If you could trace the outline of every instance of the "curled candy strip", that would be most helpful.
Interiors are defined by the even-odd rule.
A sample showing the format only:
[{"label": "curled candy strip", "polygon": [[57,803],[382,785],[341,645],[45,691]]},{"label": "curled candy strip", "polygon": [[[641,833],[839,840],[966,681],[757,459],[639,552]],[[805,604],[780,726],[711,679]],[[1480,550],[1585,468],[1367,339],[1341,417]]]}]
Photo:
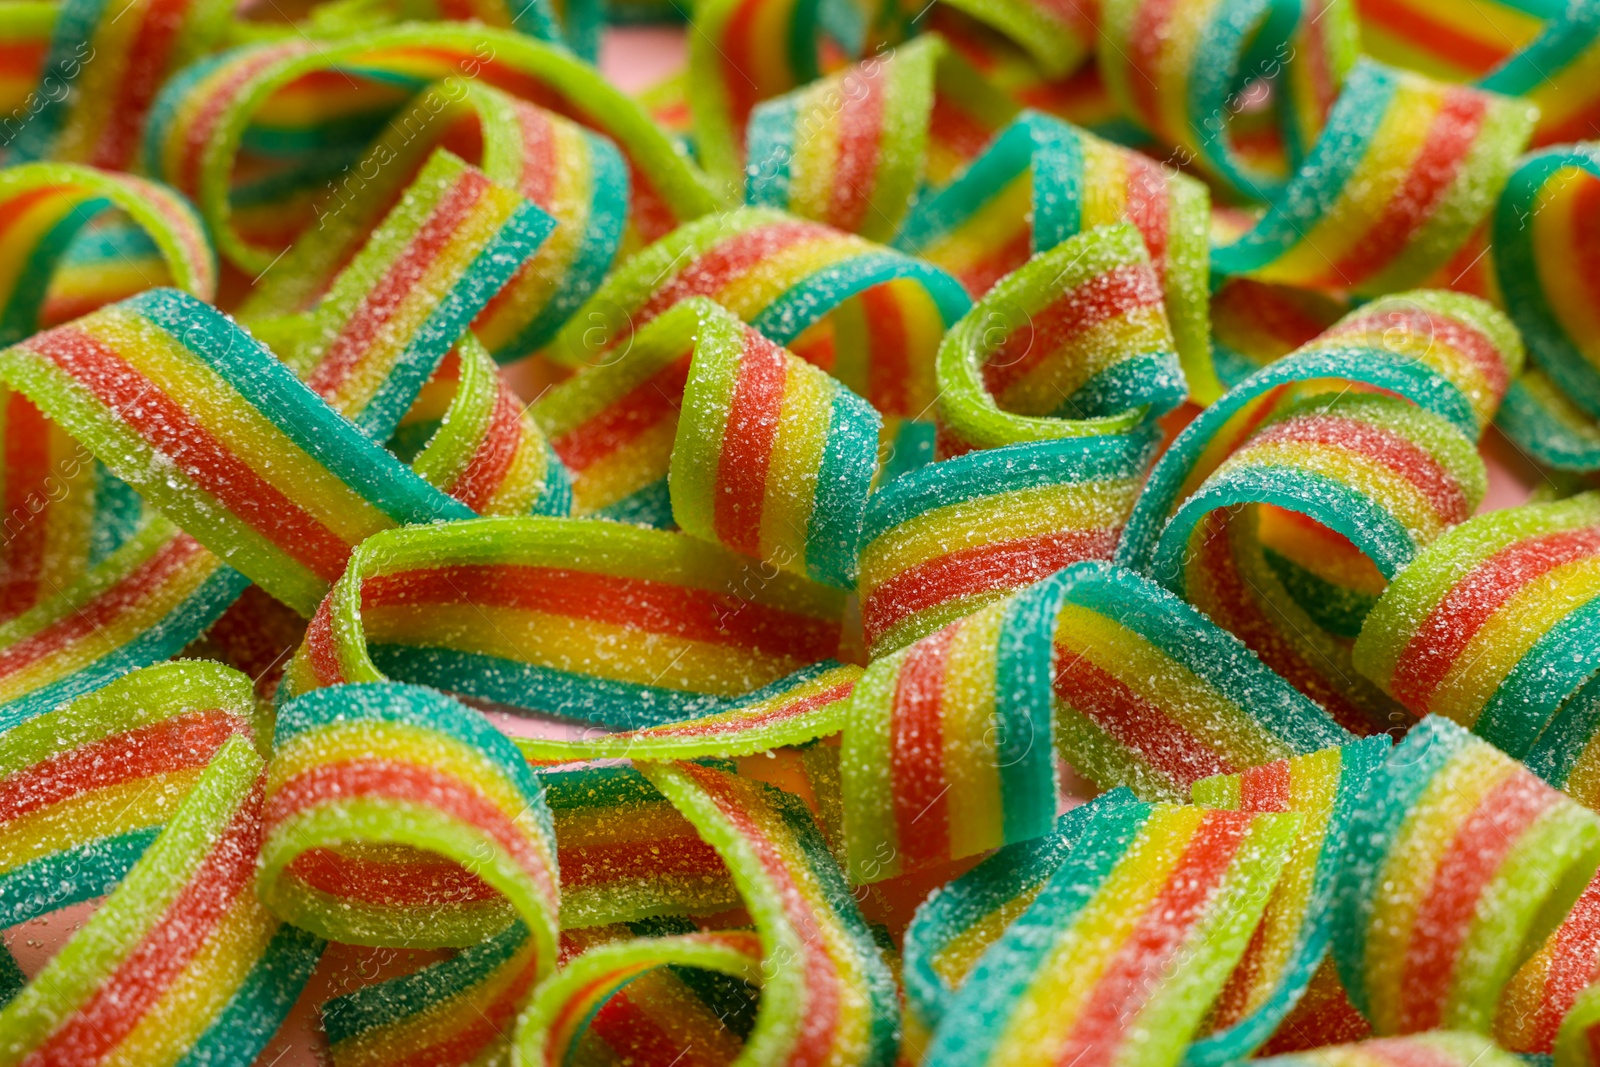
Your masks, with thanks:
[{"label": "curled candy strip", "polygon": [[433,146],[446,142],[466,148],[478,141],[478,163],[488,180],[517,191],[552,218],[554,226],[537,251],[474,320],[474,331],[501,362],[519,358],[540,348],[600,281],[616,253],[629,215],[627,166],[613,143],[604,136],[500,90],[456,78],[433,84],[417,93],[417,103],[384,128],[367,150],[311,208],[317,222],[303,230],[288,253],[254,285],[240,312],[246,319],[308,311],[323,297],[340,271],[379,221],[376,216],[397,198]]},{"label": "curled candy strip", "polygon": [[1342,873],[1333,953],[1351,999],[1381,1036],[1442,1028],[1488,1031],[1502,989],[1570,905],[1600,863],[1600,819],[1543,782],[1522,765],[1443,717],[1431,716],[1413,728],[1391,754],[1349,827],[1350,857]]},{"label": "curled candy strip", "polygon": [[1480,1034],[1457,1030],[1440,1030],[1406,1037],[1373,1039],[1350,1044],[1324,1046],[1303,1054],[1287,1054],[1264,1057],[1259,1061],[1275,1067],[1308,1067],[1313,1063],[1336,1067],[1404,1067],[1423,1061],[1442,1067],[1467,1067],[1473,1063],[1484,1067],[1510,1067],[1524,1061],[1500,1048],[1490,1039]]},{"label": "curled candy strip", "polygon": [[855,880],[873,881],[1048,833],[1055,813],[1055,755],[1106,789],[1125,784],[1145,798],[1182,798],[1197,780],[1346,742],[1350,736],[1265,668],[1240,642],[1137,575],[1103,563],[1078,563],[1006,600],[999,601],[871,664],[856,688],[840,754],[849,870]]},{"label": "curled candy strip", "polygon": [[1097,807],[1070,855],[1033,902],[977,964],[934,1035],[927,1062],[952,1065],[1069,1062],[1093,1048],[1121,1063],[1165,1067],[1179,1063],[1185,1044],[1243,952],[1292,846],[1302,818],[1294,813],[1247,813],[1162,804],[1127,803]]},{"label": "curled candy strip", "polygon": [[636,994],[631,984],[663,967],[670,967],[712,971],[759,985],[762,975],[762,945],[757,933],[741,931],[712,931],[633,940],[591,948],[568,963],[554,979],[542,985],[518,1021],[518,1063],[527,1066],[564,1064],[608,1004],[626,989]]},{"label": "curled candy strip", "polygon": [[[971,145],[1011,118],[1016,108],[971,70],[940,36],[925,35],[755,107],[748,128],[745,198],[749,204],[773,207],[878,241],[891,242],[924,183],[940,185],[949,180],[953,163],[967,163]],[[952,110],[970,121],[954,120]]]},{"label": "curled candy strip", "polygon": [[517,919],[532,933],[543,973],[554,963],[559,895],[554,830],[536,778],[508,740],[477,714],[431,690],[388,684],[320,690],[285,705],[279,714],[266,790],[265,827],[259,890],[263,902],[298,925],[346,943],[435,947],[475,945]]},{"label": "curled candy strip", "polygon": [[[64,299],[52,284],[75,243],[92,235],[91,224],[108,213],[120,212],[154,243],[167,283],[206,301],[216,295],[216,265],[202,225],[187,203],[167,188],[133,176],[76,165],[38,163],[0,170],[0,257],[9,266],[0,277],[0,345],[16,343],[46,324],[95,309]],[[135,278],[126,292],[96,294],[111,302],[152,285],[146,278]]]},{"label": "curled candy strip", "polygon": [[24,393],[177,523],[276,596],[308,616],[343,569],[352,546],[378,530],[403,523],[472,515],[469,509],[429,486],[329,408],[266,349],[211,307],[173,290],[155,290],[33,338],[0,354],[0,378]]},{"label": "curled candy strip", "polygon": [[545,352],[551,358],[570,367],[614,358],[653,320],[690,296],[707,296],[771,340],[823,369],[871,403],[892,428],[901,420],[926,420],[935,398],[934,359],[943,332],[971,306],[959,283],[935,266],[837,230],[768,209],[746,208],[688,223],[620,265]]},{"label": "curled candy strip", "polygon": [[858,591],[866,643],[873,656],[894,650],[1072,563],[1088,559],[1111,559],[1156,444],[1151,433],[1066,438],[979,451],[905,473],[874,494],[869,503],[861,539]]},{"label": "curled candy strip", "polygon": [[[241,216],[233,204],[231,180],[242,147],[253,140],[289,147],[348,139],[348,127],[331,131],[295,129],[318,111],[301,106],[308,94],[341,92],[350,96],[331,112],[346,117],[365,113],[376,131],[414,94],[443,79],[475,80],[554,109],[610,137],[630,167],[631,224],[648,240],[719,205],[702,176],[680,156],[668,136],[649,122],[645,113],[570,52],[506,30],[447,24],[398,26],[326,43],[297,39],[244,47],[190,68],[167,85],[154,108],[145,134],[145,166],[196,200],[223,257],[255,275],[267,267],[302,225],[313,223],[307,188],[289,186],[300,205],[300,223],[285,233],[285,222],[296,214],[269,200]],[[357,79],[351,69],[373,72]]]},{"label": "curled candy strip", "polygon": [[904,984],[910,1025],[921,1029],[915,1036],[925,1041],[946,1014],[955,995],[986,951],[1033,902],[1070,855],[1097,811],[1136,800],[1128,790],[1119,787],[1059,816],[1052,832],[1042,837],[1005,846],[963,875],[945,885],[920,906],[905,935]]},{"label": "curled candy strip", "polygon": [[1565,1019],[1574,1013],[1581,994],[1600,977],[1600,879],[1592,879],[1558,926],[1552,930],[1540,948],[1517,971],[1500,998],[1495,1021],[1495,1038],[1505,1047],[1518,1053],[1549,1054],[1554,1052]]},{"label": "curled candy strip", "polygon": [[1233,242],[1212,249],[1212,265],[1219,273],[1303,286],[1326,286],[1374,296],[1421,284],[1456,253],[1489,214],[1531,132],[1534,112],[1526,103],[1477,89],[1439,84],[1416,74],[1393,71],[1365,59],[1353,69],[1305,163],[1253,228]]},{"label": "curled candy strip", "polygon": [[[849,590],[855,582],[857,544],[876,461],[881,420],[871,406],[826,374],[726,314],[697,301],[684,310],[700,317],[699,337],[683,397],[683,408],[672,450],[669,477],[673,518],[683,531],[821,583]],[[708,319],[721,315],[721,327],[709,326]]]},{"label": "curled candy strip", "polygon": [[1239,774],[1202,780],[1193,787],[1194,802],[1202,806],[1243,811],[1293,811],[1303,816],[1299,834],[1247,950],[1213,1006],[1203,1035],[1184,1055],[1190,1067],[1231,1062],[1255,1051],[1273,1032],[1305,994],[1319,965],[1326,957],[1332,929],[1334,895],[1346,854],[1348,826],[1390,744],[1385,734],[1252,768]]},{"label": "curled candy strip", "polygon": [[[1375,606],[1355,645],[1355,665],[1418,715],[1437,714],[1458,722],[1513,755],[1526,756],[1556,713],[1596,667],[1590,618],[1600,605],[1589,602],[1600,590],[1600,495],[1586,494],[1566,501],[1507,509],[1477,517],[1446,534],[1392,582]],[[1568,735],[1560,752],[1564,760],[1582,756],[1586,740]],[[1555,781],[1568,781],[1574,764],[1547,767]]]},{"label": "curled candy strip", "polygon": [[1206,297],[1208,252],[1206,226],[1209,197],[1205,185],[1143,155],[1045,115],[1026,111],[992,141],[972,164],[949,184],[919,199],[896,244],[949,270],[975,295],[985,294],[1001,277],[1020,268],[1029,258],[1093,228],[1127,222],[1138,228],[1155,271],[1190,391],[1204,401],[1222,392],[1210,368]]},{"label": "curled candy strip", "polygon": [[[1184,6],[1139,0],[1107,0],[1100,18],[1099,60],[1109,86],[1125,112],[1146,129],[1236,189],[1260,199],[1273,199],[1321,130],[1345,77],[1357,60],[1356,21],[1346,0],[1310,7],[1291,0],[1233,0]],[[1269,86],[1272,126],[1259,131],[1263,115],[1241,122],[1245,94]]]},{"label": "curled candy strip", "polygon": [[[679,534],[583,520],[524,518],[492,519],[396,530],[364,542],[316,616],[285,678],[286,696],[323,686],[383,680],[386,674],[536,711],[628,729],[706,715],[776,694],[756,692],[837,653],[844,594],[791,575],[765,571],[719,547]],[[499,621],[485,630],[484,615]]]},{"label": "curled candy strip", "polygon": [[129,674],[104,689],[8,729],[0,738],[0,834],[7,842],[0,905],[12,923],[111,891],[94,914],[32,981],[0,1008],[0,1052],[9,1062],[146,1063],[249,1061],[264,1047],[290,1008],[321,954],[321,941],[274,918],[257,900],[252,885],[262,832],[262,760],[252,745],[253,694],[248,679],[218,664],[168,664]]},{"label": "curled candy strip", "polygon": [[1091,230],[1055,246],[997,284],[947,332],[937,354],[939,451],[948,454],[1019,443],[1127,431],[1177,405],[1185,391],[1156,276],[1137,231],[1128,224]]}]

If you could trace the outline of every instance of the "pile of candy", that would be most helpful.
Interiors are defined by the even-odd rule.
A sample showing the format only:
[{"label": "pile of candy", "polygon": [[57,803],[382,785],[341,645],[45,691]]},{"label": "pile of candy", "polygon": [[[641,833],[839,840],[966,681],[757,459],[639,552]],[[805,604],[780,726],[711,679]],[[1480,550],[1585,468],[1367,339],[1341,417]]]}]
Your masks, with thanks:
[{"label": "pile of candy", "polygon": [[[1600,0],[698,0],[689,15],[660,0],[340,0],[239,10],[222,0],[0,0],[0,626],[0,930],[86,915],[47,961],[0,953],[0,1065],[251,1065],[342,945],[416,952],[417,964],[320,998],[321,1057],[339,1067],[457,1064],[1216,1067],[1257,1056],[1284,1067],[1592,1067],[1600,1063],[1600,491],[1600,172],[1600,58]],[[607,21],[687,21],[688,69],[635,99],[590,65]],[[1487,512],[1484,447],[1511,445],[1544,477],[1533,502]]]}]

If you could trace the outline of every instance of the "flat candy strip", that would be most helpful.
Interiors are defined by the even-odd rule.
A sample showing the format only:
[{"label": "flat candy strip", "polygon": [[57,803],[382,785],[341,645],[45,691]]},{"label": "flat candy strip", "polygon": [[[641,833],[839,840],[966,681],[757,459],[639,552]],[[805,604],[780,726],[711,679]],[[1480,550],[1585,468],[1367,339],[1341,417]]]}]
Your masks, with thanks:
[{"label": "flat candy strip", "polygon": [[[1355,665],[1419,716],[1433,713],[1453,719],[1513,755],[1526,755],[1557,712],[1596,667],[1590,618],[1600,605],[1590,599],[1600,591],[1600,497],[1592,493],[1559,502],[1507,509],[1480,516],[1452,530],[1424,552],[1396,578],[1374,608],[1355,645]],[[1555,782],[1567,782],[1588,738],[1562,731],[1563,746],[1545,749],[1558,762],[1542,759],[1536,764]]]},{"label": "flat candy strip", "polygon": [[1073,437],[977,451],[909,472],[889,482],[870,499],[861,538],[858,591],[867,646],[874,656],[892,651],[1072,563],[1088,559],[1111,559],[1156,444],[1152,433],[1138,433]]},{"label": "flat candy strip", "polygon": [[1442,1028],[1489,1031],[1503,988],[1575,898],[1600,861],[1600,818],[1551,788],[1516,761],[1437,714],[1417,725],[1391,754],[1350,824],[1350,856],[1341,877],[1333,952],[1350,998],[1381,1036]]},{"label": "flat candy strip", "polygon": [[1303,166],[1255,227],[1237,240],[1213,249],[1212,264],[1219,273],[1303,286],[1327,286],[1373,296],[1418,285],[1450,258],[1491,210],[1532,130],[1534,113],[1526,103],[1477,89],[1445,85],[1366,61],[1356,64]]},{"label": "flat candy strip", "polygon": [[1102,562],[1076,565],[873,662],[856,688],[841,754],[845,825],[851,877],[875,881],[1048,833],[1055,814],[1055,753],[1102,787],[1126,785],[1145,798],[1182,797],[1196,780],[1348,741],[1348,735],[1259,663],[1239,642],[1142,578]]},{"label": "flat candy strip", "polygon": [[736,707],[786,676],[833,656],[839,645],[843,594],[787,574],[761,574],[740,556],[684,535],[588,520],[526,518],[477,520],[393,531],[365,542],[315,619],[285,678],[285,697],[323,686],[383,680],[387,674],[535,711],[626,729],[677,721]]},{"label": "flat candy strip", "polygon": [[973,1064],[1025,1065],[1070,1062],[1166,1067],[1180,1062],[1185,1044],[1243,952],[1292,846],[1301,820],[1298,815],[1210,811],[1195,807],[1133,803],[1100,808],[1067,859],[1032,905],[977,963],[935,1034],[928,1062],[957,1067]]},{"label": "flat candy strip", "polygon": [[292,1005],[323,949],[317,938],[281,923],[258,902],[251,886],[261,839],[262,761],[252,746],[253,695],[247,678],[217,665],[192,663],[153,667],[0,734],[6,873],[0,877],[0,902],[10,923],[112,890],[94,914],[32,981],[0,1008],[1,1054],[10,1062],[149,1063],[250,1060],[264,1047]]},{"label": "flat candy strip", "polygon": [[351,547],[378,530],[405,523],[471,516],[468,508],[432,488],[329,408],[264,347],[211,307],[173,290],[155,290],[33,338],[0,354],[0,377],[23,393],[185,529],[278,597],[309,616],[331,582],[343,572]]},{"label": "flat candy strip", "polygon": [[940,452],[946,455],[1018,443],[1127,431],[1177,406],[1186,391],[1166,319],[1159,282],[1136,228],[1120,224],[1091,230],[1058,244],[995,285],[943,338],[937,362]]},{"label": "flat candy strip", "polygon": [[430,947],[475,945],[517,918],[532,932],[543,975],[554,963],[559,894],[553,826],[537,780],[510,742],[479,715],[439,693],[417,687],[383,684],[320,690],[284,706],[279,713],[266,789],[265,826],[258,891],[264,903],[299,926],[347,943]]},{"label": "flat candy strip", "polygon": [[1193,1067],[1231,1062],[1251,1053],[1267,1040],[1305,994],[1328,950],[1335,888],[1345,857],[1348,826],[1390,744],[1385,734],[1346,745],[1253,768],[1239,774],[1205,779],[1192,788],[1195,802],[1204,806],[1245,811],[1295,811],[1303,816],[1299,835],[1249,946],[1211,1010],[1203,1035],[1185,1053],[1185,1062]]},{"label": "flat candy strip", "polygon": [[1223,390],[1213,378],[1208,356],[1207,291],[1208,255],[1206,224],[1210,199],[1204,185],[1131,150],[1049,116],[1028,111],[1001,132],[957,178],[919,199],[896,244],[950,271],[977,297],[1036,254],[1096,227],[1128,222],[1138,228],[1154,268],[1190,390],[1201,400],[1211,400]]}]

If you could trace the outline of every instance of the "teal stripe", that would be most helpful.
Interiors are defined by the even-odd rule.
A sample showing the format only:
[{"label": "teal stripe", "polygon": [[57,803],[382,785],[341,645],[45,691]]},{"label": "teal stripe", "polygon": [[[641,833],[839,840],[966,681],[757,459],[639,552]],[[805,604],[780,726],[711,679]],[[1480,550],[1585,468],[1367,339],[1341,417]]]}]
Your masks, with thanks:
[{"label": "teal stripe", "polygon": [[955,278],[936,266],[895,252],[885,251],[858,255],[819,270],[792,287],[756,316],[750,325],[780,345],[787,345],[806,329],[852,297],[885,282],[904,279],[918,282],[932,299],[945,326],[951,326],[971,308],[971,299]]},{"label": "teal stripe", "polygon": [[1529,768],[1557,789],[1564,789],[1579,758],[1600,729],[1600,674],[1591,676],[1579,691],[1569,698],[1529,752],[1525,761]]},{"label": "teal stripe", "polygon": [[130,871],[162,830],[157,825],[98,840],[42,856],[0,877],[0,924],[9,927],[67,906],[105,895]]},{"label": "teal stripe", "polygon": [[252,1063],[278,1031],[317,966],[327,942],[284,922],[280,925],[265,950],[247,974],[243,983],[188,1052],[176,1063],[175,1067],[224,1067]]},{"label": "teal stripe", "polygon": [[1536,640],[1501,682],[1473,726],[1474,732],[1515,758],[1526,755],[1553,716],[1600,666],[1600,597],[1576,607]]},{"label": "teal stripe", "polygon": [[1084,166],[1082,142],[1076,130],[1066,123],[1030,112],[1024,114],[1032,132],[1033,206],[1032,247],[1035,253],[1046,251],[1080,233],[1082,229],[1081,211],[1084,194]]},{"label": "teal stripe", "polygon": [[994,682],[994,758],[1000,779],[1002,831],[1006,843],[1027,840],[1048,833],[1055,816],[1057,796],[1051,686],[1055,621],[1065,590],[1062,580],[1038,583],[1006,604],[997,643]]},{"label": "teal stripe", "polygon": [[746,203],[789,210],[791,191],[791,171],[795,146],[794,141],[799,102],[806,89],[802,89],[759,104],[752,113],[747,129]]},{"label": "teal stripe", "polygon": [[185,346],[200,361],[216,372],[246,401],[308,455],[399,525],[476,517],[469,508],[424,481],[305,386],[289,368],[210,305],[173,289],[152,289],[118,305],[148,318]]},{"label": "teal stripe", "polygon": [[817,479],[817,491],[808,524],[805,549],[808,575],[813,580],[845,589],[853,589],[862,521],[876,465],[880,418],[868,403],[841,386],[835,390],[831,407],[830,422]]}]

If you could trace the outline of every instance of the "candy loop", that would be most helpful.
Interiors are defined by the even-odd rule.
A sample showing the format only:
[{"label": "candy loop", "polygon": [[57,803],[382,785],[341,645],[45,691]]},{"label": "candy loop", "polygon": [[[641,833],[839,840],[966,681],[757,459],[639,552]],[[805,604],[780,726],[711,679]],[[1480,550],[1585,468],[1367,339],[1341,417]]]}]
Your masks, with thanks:
[{"label": "candy loop", "polygon": [[1094,229],[1057,245],[999,283],[946,334],[938,355],[940,450],[947,454],[1019,443],[1128,431],[1176,406],[1186,392],[1163,309],[1160,287],[1138,232],[1129,224]]},{"label": "candy loop", "polygon": [[518,1020],[513,1063],[527,1066],[564,1064],[596,1010],[629,983],[659,967],[678,966],[713,971],[759,985],[762,974],[762,947],[757,934],[735,931],[718,931],[629,941],[592,948],[565,965],[552,979],[542,984]]},{"label": "candy loop", "polygon": [[[1182,9],[1146,0],[1108,0],[1100,17],[1099,60],[1114,97],[1135,121],[1236,190],[1259,200],[1274,200],[1317,136],[1358,54],[1356,22],[1350,4],[1343,0],[1311,8],[1292,0],[1234,0]],[[1271,113],[1239,121],[1260,96],[1265,98]],[[1267,145],[1260,144],[1257,126],[1269,123]]]},{"label": "candy loop", "polygon": [[1348,827],[1390,745],[1387,735],[1380,735],[1348,745],[1259,766],[1235,775],[1205,779],[1193,787],[1194,802],[1205,806],[1242,811],[1290,811],[1302,814],[1301,830],[1250,944],[1212,1008],[1205,1034],[1186,1051],[1185,1062],[1190,1067],[1231,1062],[1258,1050],[1304,996],[1327,953],[1332,927],[1335,892],[1346,855]]},{"label": "candy loop", "polygon": [[[593,521],[549,518],[500,518],[394,530],[363,543],[316,616],[285,678],[285,697],[323,686],[383,680],[388,674],[531,710],[628,730],[723,711],[771,694],[757,692],[836,654],[840,636],[843,594],[787,574],[767,572],[716,546],[678,534]],[[485,612],[502,621],[488,631],[481,625]]]},{"label": "candy loop", "polygon": [[1441,85],[1416,74],[1394,71],[1364,59],[1352,71],[1306,161],[1265,214],[1245,235],[1212,250],[1212,266],[1220,273],[1308,287],[1329,287],[1375,296],[1420,284],[1451,258],[1489,214],[1531,132],[1535,112],[1526,103],[1473,88]]},{"label": "candy loop", "polygon": [[549,215],[555,224],[535,254],[477,317],[473,329],[501,362],[523,357],[540,347],[600,282],[621,242],[629,213],[629,178],[623,158],[608,138],[497,89],[452,77],[419,90],[409,111],[390,125],[310,208],[316,222],[306,227],[280,261],[258,278],[239,313],[248,320],[308,311],[335,285],[335,278],[365,241],[384,211],[401,198],[403,185],[415,185],[416,171],[434,146],[444,143],[476,149],[482,171],[491,182],[516,190]]},{"label": "candy loop", "polygon": [[1055,808],[1055,755],[1104,788],[1124,785],[1146,798],[1182,798],[1197,780],[1346,742],[1350,736],[1259,662],[1242,643],[1143,578],[1105,563],[1085,561],[874,661],[856,687],[840,752],[849,874],[858,881],[874,881],[1050,832]]},{"label": "candy loop", "polygon": [[1488,1032],[1503,988],[1579,894],[1600,863],[1600,819],[1539,780],[1523,766],[1441,716],[1431,716],[1415,727],[1391,754],[1349,827],[1350,858],[1342,874],[1333,954],[1351,999],[1381,1035],[1411,1033],[1444,1027]]},{"label": "candy loop", "polygon": [[254,275],[265,269],[288,241],[280,231],[251,235],[232,199],[233,172],[248,135],[264,137],[302,120],[293,112],[277,113],[326,72],[354,70],[372,73],[353,88],[348,110],[368,115],[375,130],[412,94],[396,92],[397,85],[416,91],[444,78],[476,79],[520,97],[534,97],[610,137],[629,163],[634,204],[629,217],[647,240],[719,204],[702,175],[682,159],[666,134],[652,124],[639,106],[603,81],[593,69],[563,50],[508,31],[448,24],[402,26],[315,45],[298,39],[237,49],[187,70],[167,86],[154,108],[146,133],[146,167],[194,197],[223,257]]},{"label": "candy loop", "polygon": [[991,142],[977,159],[951,182],[919,199],[896,244],[949,270],[976,296],[987,292],[1001,277],[1022,267],[1032,253],[1049,251],[1065,240],[1095,228],[1128,221],[1139,230],[1157,276],[1190,392],[1205,402],[1222,392],[1210,363],[1207,315],[1207,220],[1209,196],[1204,185],[1139,153],[1037,112],[1025,112]]},{"label": "candy loop", "polygon": [[214,309],[174,290],[154,290],[0,352],[0,378],[21,392],[192,535],[276,596],[309,616],[340,573],[353,546],[377,530],[404,523],[472,515],[468,508],[434,489],[327,406],[266,349]]},{"label": "candy loop", "polygon": [[[776,208],[878,241],[894,241],[913,201],[926,183],[944,184],[952,158],[965,162],[966,146],[1011,118],[1016,108],[964,63],[938,35],[924,35],[756,106],[749,117],[744,192],[748,203]],[[952,110],[962,114],[960,139],[946,132]]]},{"label": "candy loop", "polygon": [[746,1062],[760,1065],[790,1063],[798,1059],[887,1067],[895,1061],[899,1006],[894,981],[877,945],[809,813],[795,796],[728,772],[692,763],[649,765],[643,772],[680,810],[724,859],[760,936],[762,989],[757,1017],[742,1054]]},{"label": "candy loop", "polygon": [[1164,1067],[1178,1063],[1184,1047],[1243,952],[1294,842],[1302,818],[1297,813],[1245,813],[1166,804],[1127,803],[1096,808],[1074,849],[1031,905],[980,960],[935,1032],[926,1062],[962,1067],[1035,1061],[1070,1062],[1096,1049],[1122,1063]]},{"label": "candy loop", "polygon": [[[0,253],[11,266],[0,279],[0,345],[10,345],[37,331],[47,319],[61,321],[64,301],[53,297],[53,285],[75,242],[89,235],[88,227],[108,212],[121,212],[153,242],[165,277],[129,279],[125,291],[97,294],[110,302],[160,284],[170,284],[208,302],[216,296],[216,264],[200,220],[182,197],[162,186],[136,177],[72,164],[37,163],[0,169]],[[94,311],[76,300],[69,306],[72,312]]]},{"label": "candy loop", "polygon": [[1050,835],[1006,846],[963,875],[945,885],[919,907],[906,933],[903,980],[910,1020],[929,1035],[945,1017],[956,994],[989,947],[1004,934],[1006,928],[1032,904],[1058,869],[1068,860],[1094,814],[1110,806],[1134,802],[1131,792],[1118,788],[1060,815]]},{"label": "candy loop", "polygon": [[[1600,148],[1573,144],[1525,156],[1511,176],[1495,212],[1492,231],[1497,275],[1507,311],[1525,338],[1532,361],[1560,391],[1561,407],[1578,406],[1590,419],[1600,415],[1600,348],[1596,348],[1597,328],[1593,310],[1593,280],[1583,265],[1595,239],[1593,228],[1594,205],[1600,204]],[[1528,432],[1519,435],[1537,440],[1544,436],[1530,411],[1526,412]],[[1535,401],[1546,395],[1537,383],[1529,383]]]},{"label": "candy loop", "polygon": [[74,1058],[90,1063],[119,1058],[142,1063],[253,1059],[280,1025],[322,953],[322,942],[277,920],[258,903],[251,885],[261,838],[262,760],[254,748],[254,697],[248,678],[215,664],[183,662],[131,673],[98,691],[9,727],[0,737],[0,825],[9,844],[0,879],[0,911],[9,925],[99,895],[107,898],[37,976],[0,1008],[0,1053],[13,1062]]},{"label": "candy loop", "polygon": [[508,739],[470,710],[431,690],[390,684],[323,689],[286,704],[279,712],[267,782],[259,893],[264,903],[296,925],[346,943],[429,947],[474,945],[518,919],[532,932],[541,977],[554,964],[559,894],[553,825],[537,781]]},{"label": "candy loop", "polygon": [[859,594],[867,647],[874,656],[895,650],[1072,563],[1094,558],[1110,560],[1157,443],[1152,432],[1059,439],[979,451],[911,471],[891,481],[869,501],[861,538]]},{"label": "candy loop", "polygon": [[[1455,528],[1420,554],[1379,599],[1355,644],[1355,665],[1418,715],[1445,715],[1515,756],[1525,756],[1561,706],[1600,665],[1589,619],[1600,603],[1591,605],[1595,551],[1600,550],[1600,496],[1590,493],[1557,503],[1514,508],[1479,516]],[[1568,735],[1558,757],[1564,761],[1582,754],[1582,742]],[[1551,767],[1552,780],[1563,781],[1568,777]]]}]

